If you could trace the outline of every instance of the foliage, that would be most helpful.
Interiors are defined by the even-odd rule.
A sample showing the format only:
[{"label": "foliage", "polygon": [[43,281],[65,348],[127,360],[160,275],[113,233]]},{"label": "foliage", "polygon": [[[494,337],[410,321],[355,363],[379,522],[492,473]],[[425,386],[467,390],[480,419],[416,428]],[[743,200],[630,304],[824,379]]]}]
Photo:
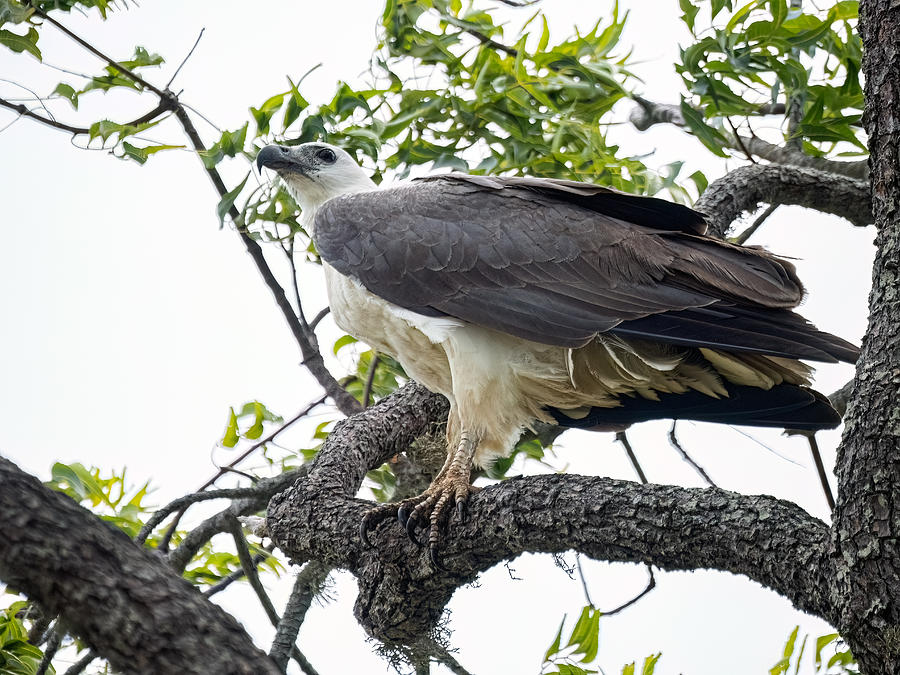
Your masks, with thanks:
[{"label": "foliage", "polygon": [[[755,0],[734,7],[731,0],[716,0],[702,5],[709,10],[710,27],[699,32],[696,20],[700,8],[690,0],[681,0],[683,19],[698,40],[681,51],[681,62],[676,66],[688,90],[682,108],[688,126],[711,151],[724,156],[728,143],[723,121],[733,116],[747,119],[760,114],[761,106],[785,101],[789,115],[796,109],[796,125],[785,128],[785,139],[801,140],[804,152],[818,157],[844,149],[841,154],[865,154],[860,125],[863,101],[860,77],[862,44],[855,28],[858,11],[857,0],[840,1],[826,8],[809,11],[788,5],[787,0]],[[723,15],[725,8],[731,12],[725,22]]]},{"label": "foliage", "polygon": [[[859,671],[855,660],[850,651],[841,641],[837,632],[816,637],[815,650],[811,657],[813,661],[813,670],[807,671],[823,675],[858,675]],[[804,636],[798,649],[797,642],[799,630],[797,625],[786,641],[782,658],[769,670],[770,675],[785,675],[792,671],[794,675],[799,674],[805,649],[809,636]],[[835,652],[828,659],[823,653],[828,648]]]},{"label": "foliage", "polygon": [[[28,642],[28,632],[22,617],[28,610],[28,603],[24,601],[15,601],[7,608],[0,610],[0,672],[9,675],[34,675],[38,673],[43,654],[42,650]],[[51,665],[46,672],[52,675],[56,671]]]}]

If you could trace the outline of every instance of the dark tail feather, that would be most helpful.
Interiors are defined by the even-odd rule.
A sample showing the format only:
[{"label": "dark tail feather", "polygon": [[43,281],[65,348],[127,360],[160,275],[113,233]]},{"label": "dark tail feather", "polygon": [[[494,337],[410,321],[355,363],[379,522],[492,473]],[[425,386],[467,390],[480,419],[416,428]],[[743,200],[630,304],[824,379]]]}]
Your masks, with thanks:
[{"label": "dark tail feather", "polygon": [[621,406],[614,408],[595,407],[585,418],[573,419],[556,409],[548,409],[561,426],[583,428],[598,426],[625,425],[656,419],[682,419],[727,424],[805,430],[831,429],[839,425],[842,419],[825,396],[811,389],[788,384],[777,385],[768,390],[753,387],[725,384],[730,396],[717,399],[693,390],[682,394],[660,394],[660,401],[653,401],[638,397],[620,397]]}]

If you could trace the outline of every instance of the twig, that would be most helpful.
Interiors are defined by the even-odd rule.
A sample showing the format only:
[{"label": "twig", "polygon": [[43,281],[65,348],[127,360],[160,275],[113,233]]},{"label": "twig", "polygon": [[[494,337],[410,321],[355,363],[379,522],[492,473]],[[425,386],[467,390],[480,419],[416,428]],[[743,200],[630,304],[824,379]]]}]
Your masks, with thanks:
[{"label": "twig", "polygon": [[246,488],[229,488],[210,491],[200,491],[183,496],[174,500],[154,513],[142,527],[135,538],[136,543],[143,544],[152,531],[169,515],[177,510],[186,511],[186,507],[199,502],[208,500],[229,498],[231,499],[255,496],[260,489],[256,487],[248,487]]},{"label": "twig", "polygon": [[[235,570],[223,578],[217,583],[202,591],[202,594],[208,598],[224,590],[236,581],[242,579],[245,575],[243,567],[239,569]],[[258,553],[253,556],[252,563],[257,566],[270,556],[266,553]]]},{"label": "twig", "polygon": [[85,655],[65,671],[64,675],[80,675],[99,655],[91,649]]},{"label": "twig", "polygon": [[232,517],[229,521],[228,528],[233,537],[242,568],[250,584],[257,596],[266,614],[273,626],[278,626],[280,618],[259,577],[258,571],[239,522],[236,518]]},{"label": "twig", "polygon": [[621,431],[616,433],[615,440],[622,444],[631,463],[639,479],[642,484],[647,484],[648,481],[640,464],[637,459],[626,433],[627,432]]},{"label": "twig", "polygon": [[836,504],[822,459],[815,433],[805,433],[810,449],[815,465],[821,486],[828,504],[830,511],[834,511]]},{"label": "twig", "polygon": [[37,669],[34,675],[45,675],[50,667],[53,659],[61,644],[64,631],[61,629],[58,618],[55,626],[52,630],[48,641],[43,651],[43,656]]},{"label": "twig", "polygon": [[643,591],[629,601],[610,611],[601,613],[605,617],[612,616],[635,604],[655,588],[656,583],[652,567],[648,564],[646,567],[648,572],[649,578],[648,584]]},{"label": "twig", "polygon": [[668,438],[670,445],[678,451],[684,461],[688,463],[707,484],[712,487],[718,487],[703,468],[689,455],[679,441],[676,435],[676,431],[677,421],[673,421],[672,426],[668,433]]},{"label": "twig", "polygon": [[[237,231],[247,251],[251,256],[289,326],[300,348],[304,363],[309,371],[334,401],[339,410],[348,416],[360,411],[362,407],[356,399],[345,390],[329,372],[320,353],[317,348],[314,334],[304,329],[287,298],[284,290],[273,274],[258,243],[251,238],[242,228],[238,227]],[[200,153],[206,149],[187,112],[179,105],[175,112],[184,130],[196,152]],[[229,192],[216,168],[210,168],[203,167],[221,198]],[[233,204],[227,212],[234,223],[241,223],[241,214]]]},{"label": "twig", "polygon": [[735,141],[740,149],[751,163],[756,164],[757,161],[747,148],[742,137],[739,134],[737,129],[729,117],[726,116],[725,119],[729,125],[733,132]]},{"label": "twig", "polygon": [[309,324],[310,330],[314,330],[321,321],[323,319],[330,313],[330,308],[331,307],[327,306],[319,311],[313,319]]},{"label": "twig", "polygon": [[308,466],[302,466],[297,469],[283,473],[273,477],[260,480],[257,485],[258,491],[254,496],[235,500],[228,507],[207,519],[188,533],[178,547],[168,555],[169,564],[179,573],[183,572],[187,565],[200,548],[216,534],[227,531],[234,517],[252,514],[264,508],[271,497],[275,494],[282,491],[299,478],[307,474]]},{"label": "twig", "polygon": [[297,276],[297,271],[296,262],[294,256],[294,237],[290,237],[290,247],[284,250],[289,261],[291,277],[292,287],[294,293],[297,310],[297,316],[301,324],[309,333],[311,337],[317,345],[317,340],[311,331],[304,314]]},{"label": "twig", "polygon": [[176,69],[174,73],[164,88],[168,90],[183,67],[191,57],[198,45],[205,31],[205,27],[202,27],[191,49]]},{"label": "twig", "polygon": [[[199,494],[214,484],[216,480],[230,471],[239,463],[249,456],[259,448],[271,442],[284,430],[308,414],[316,407],[326,400],[328,396],[324,395],[308,405],[296,415],[266,437],[256,443],[227,465],[219,468],[214,476],[205,482],[194,494]],[[180,520],[187,508],[181,508],[158,543],[157,548],[166,551]]]},{"label": "twig", "polygon": [[367,376],[362,395],[362,406],[365,408],[369,406],[373,383],[380,358],[378,353],[373,352]]},{"label": "twig", "polygon": [[90,133],[88,128],[71,126],[48,118],[33,112],[23,104],[17,104],[0,98],[0,107],[4,107],[17,112],[20,116],[35,120],[42,124],[71,133],[75,135]]},{"label": "twig", "polygon": [[43,19],[58,29],[80,45],[80,46],[105,62],[136,83],[156,94],[162,100],[173,98],[172,93],[160,89],[145,80],[139,75],[108,56],[80,37],[38,8],[30,5],[34,10],[34,14]]},{"label": "twig", "polygon": [[754,221],[754,222],[739,234],[732,239],[732,242],[743,246],[746,242],[779,206],[778,204],[770,204]]},{"label": "twig", "polygon": [[586,580],[581,563],[581,554],[576,552],[576,566],[587,604],[593,607],[595,606],[590,596]]},{"label": "twig", "polygon": [[286,668],[290,653],[295,644],[301,626],[316,594],[329,575],[332,568],[315,561],[310,561],[303,568],[297,576],[291,593],[277,628],[269,653],[270,658],[283,670]]}]

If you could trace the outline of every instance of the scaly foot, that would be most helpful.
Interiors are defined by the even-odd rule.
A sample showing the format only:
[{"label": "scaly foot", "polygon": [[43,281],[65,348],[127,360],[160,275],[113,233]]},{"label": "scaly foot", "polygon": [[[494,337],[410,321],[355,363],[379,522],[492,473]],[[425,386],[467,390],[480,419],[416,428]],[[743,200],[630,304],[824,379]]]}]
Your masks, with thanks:
[{"label": "scaly foot", "polygon": [[361,522],[360,537],[365,544],[371,546],[368,536],[369,531],[388,518],[395,516],[411,540],[418,545],[423,546],[417,535],[417,529],[427,526],[428,532],[427,544],[430,560],[436,568],[446,571],[438,560],[437,553],[441,539],[441,528],[455,509],[460,522],[464,521],[466,504],[470,494],[478,488],[471,487],[471,461],[477,444],[464,433],[455,451],[449,455],[443,468],[427,490],[419,495],[395,504],[385,504],[369,511]]}]

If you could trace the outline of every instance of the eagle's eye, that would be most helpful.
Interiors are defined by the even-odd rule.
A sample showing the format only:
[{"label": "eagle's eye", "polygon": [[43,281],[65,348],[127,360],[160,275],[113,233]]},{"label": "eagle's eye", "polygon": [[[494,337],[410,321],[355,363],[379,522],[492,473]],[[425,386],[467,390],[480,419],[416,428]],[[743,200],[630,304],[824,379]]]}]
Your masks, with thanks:
[{"label": "eagle's eye", "polygon": [[317,158],[328,164],[333,164],[336,160],[336,155],[334,151],[329,148],[322,148],[317,150],[315,154]]}]

